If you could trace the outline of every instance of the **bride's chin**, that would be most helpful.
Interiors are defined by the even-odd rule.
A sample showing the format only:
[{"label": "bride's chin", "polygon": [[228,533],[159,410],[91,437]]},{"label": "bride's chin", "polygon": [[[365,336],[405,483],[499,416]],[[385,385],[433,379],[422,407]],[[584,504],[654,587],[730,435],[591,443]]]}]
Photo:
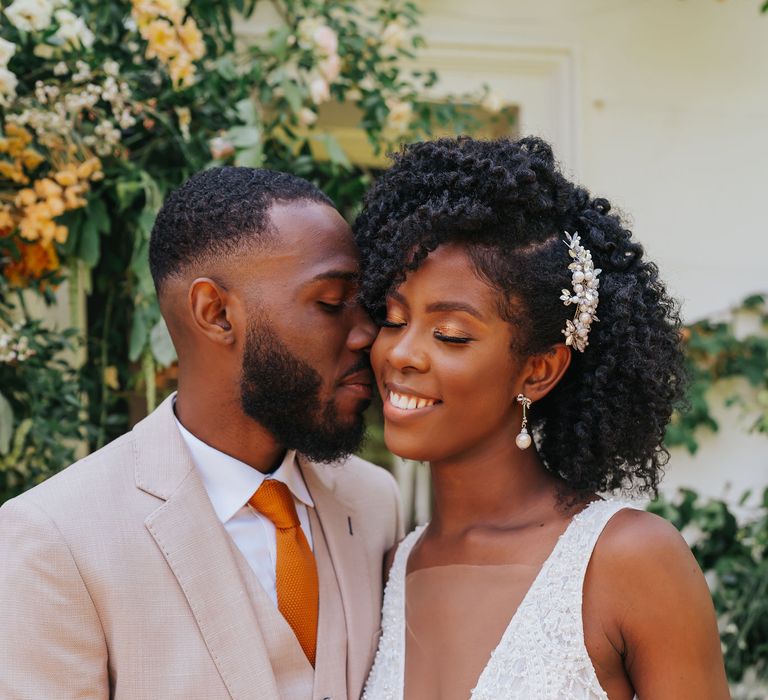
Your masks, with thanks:
[{"label": "bride's chin", "polygon": [[388,438],[385,433],[385,445],[389,451],[400,459],[424,462],[431,462],[434,458],[434,451],[429,449],[426,445],[418,443],[418,439],[413,441],[400,439],[394,439]]}]

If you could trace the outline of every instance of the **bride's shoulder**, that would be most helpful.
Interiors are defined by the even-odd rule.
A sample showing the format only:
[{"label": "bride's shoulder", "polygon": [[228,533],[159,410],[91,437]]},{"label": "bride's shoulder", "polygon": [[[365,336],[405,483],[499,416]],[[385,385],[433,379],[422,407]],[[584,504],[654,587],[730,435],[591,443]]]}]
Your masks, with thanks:
[{"label": "bride's shoulder", "polygon": [[642,510],[627,508],[619,511],[610,518],[597,542],[587,572],[586,586],[603,601],[603,606],[610,605],[619,617],[631,612],[631,616],[664,612],[673,616],[682,608],[701,607],[708,610],[712,605],[705,579],[687,543],[672,524],[660,517]]},{"label": "bride's shoulder", "polygon": [[693,558],[688,545],[675,527],[668,521],[654,514],[635,508],[623,508],[615,513],[608,521],[598,540],[593,556],[593,562],[601,563],[609,566],[613,569],[645,570],[665,567],[674,561],[683,560],[689,563]]}]

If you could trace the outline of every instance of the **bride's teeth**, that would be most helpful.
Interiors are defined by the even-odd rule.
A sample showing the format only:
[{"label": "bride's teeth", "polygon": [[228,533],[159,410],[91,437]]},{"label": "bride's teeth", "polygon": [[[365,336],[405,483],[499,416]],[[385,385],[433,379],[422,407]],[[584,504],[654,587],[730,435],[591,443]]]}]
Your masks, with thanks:
[{"label": "bride's teeth", "polygon": [[421,397],[409,397],[390,390],[389,395],[389,402],[394,406],[403,410],[409,410],[432,406],[436,403],[434,400]]}]

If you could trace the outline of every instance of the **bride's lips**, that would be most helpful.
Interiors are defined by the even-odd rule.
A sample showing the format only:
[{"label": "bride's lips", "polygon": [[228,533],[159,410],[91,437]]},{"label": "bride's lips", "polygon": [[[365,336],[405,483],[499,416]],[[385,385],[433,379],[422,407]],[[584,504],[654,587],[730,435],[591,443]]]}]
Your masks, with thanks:
[{"label": "bride's lips", "polygon": [[422,416],[442,404],[441,400],[411,388],[386,382],[383,400],[383,412],[386,419],[396,422]]}]

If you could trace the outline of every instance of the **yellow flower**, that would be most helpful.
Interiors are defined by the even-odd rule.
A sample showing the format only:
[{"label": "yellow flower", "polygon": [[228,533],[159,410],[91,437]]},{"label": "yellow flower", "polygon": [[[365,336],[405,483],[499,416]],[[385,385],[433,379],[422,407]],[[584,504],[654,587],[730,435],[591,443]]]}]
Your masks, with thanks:
[{"label": "yellow flower", "polygon": [[187,18],[183,25],[178,28],[178,32],[182,42],[193,59],[197,60],[201,58],[205,55],[205,47],[202,34],[193,18]]},{"label": "yellow flower", "polygon": [[145,38],[148,44],[145,56],[150,59],[157,58],[162,61],[166,62],[179,53],[180,47],[177,38],[176,32],[171,24],[162,19],[156,19],[151,22],[144,33]]},{"label": "yellow flower", "polygon": [[33,170],[39,166],[45,159],[42,155],[33,149],[27,148],[20,154],[24,165],[29,170]]},{"label": "yellow flower", "polygon": [[47,198],[47,203],[50,209],[51,213],[53,217],[59,216],[65,212],[65,204],[63,199],[59,196]]},{"label": "yellow flower", "polygon": [[[78,183],[78,176],[76,171],[72,169],[63,169],[53,175],[57,183],[63,187],[67,187]],[[58,194],[60,194],[60,187]]]},{"label": "yellow flower", "polygon": [[66,188],[64,192],[65,201],[65,205],[68,210],[84,207],[88,202],[80,196],[84,193],[84,187],[78,184]]},{"label": "yellow flower", "polygon": [[101,169],[101,163],[99,159],[94,157],[87,160],[77,167],[77,177],[82,180],[92,179],[96,173],[100,173]]},{"label": "yellow flower", "polygon": [[25,146],[32,142],[32,134],[24,128],[11,122],[12,123],[6,123],[5,127],[5,131],[8,136],[20,139]]},{"label": "yellow flower", "polygon": [[29,183],[29,178],[24,173],[18,161],[11,162],[0,160],[0,174],[7,179],[20,184],[25,184]]},{"label": "yellow flower", "polygon": [[104,382],[106,386],[114,390],[119,390],[119,378],[118,371],[116,366],[109,366],[104,368],[103,377]]},{"label": "yellow flower", "polygon": [[155,11],[171,20],[175,24],[181,23],[184,14],[184,10],[176,0],[154,0]]},{"label": "yellow flower", "polygon": [[17,226],[8,206],[1,208],[0,211],[0,236],[8,234]]},{"label": "yellow flower", "polygon": [[[34,185],[35,191],[38,197],[45,199],[52,197],[59,197],[62,193],[62,188],[52,180],[48,178],[44,178],[35,182]],[[58,176],[62,173],[57,173],[55,177],[59,180]],[[75,182],[77,181],[75,177]]]},{"label": "yellow flower", "polygon": [[172,81],[175,87],[181,86],[186,87],[193,84],[196,70],[194,65],[187,54],[181,54],[172,61],[169,66],[169,73]]},{"label": "yellow flower", "polygon": [[32,205],[37,201],[37,196],[34,190],[30,188],[26,188],[19,191],[16,196],[15,201],[16,206],[20,208]]}]

